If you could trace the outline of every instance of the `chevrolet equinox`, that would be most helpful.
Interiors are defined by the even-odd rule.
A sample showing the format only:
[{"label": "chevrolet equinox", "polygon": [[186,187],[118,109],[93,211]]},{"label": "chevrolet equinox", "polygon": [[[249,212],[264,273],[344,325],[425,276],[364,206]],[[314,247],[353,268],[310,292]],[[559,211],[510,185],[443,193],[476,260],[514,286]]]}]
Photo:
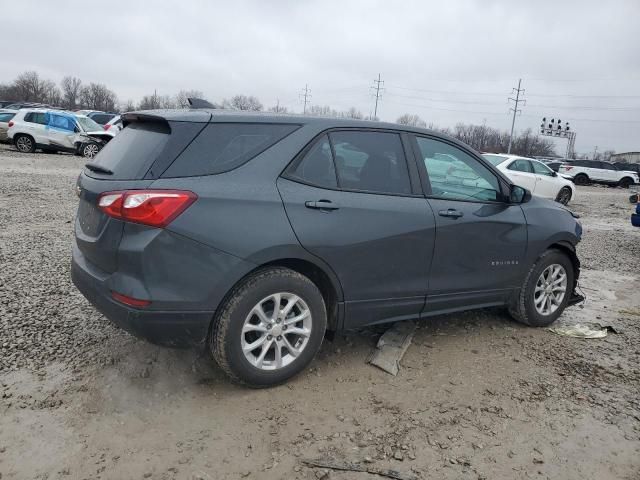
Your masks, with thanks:
[{"label": "chevrolet equinox", "polygon": [[192,109],[187,110],[135,112],[123,115],[124,130],[85,167],[76,184],[79,199],[71,273],[76,286],[98,310],[122,329],[167,347],[206,346],[222,369],[235,380],[255,387],[282,383],[306,367],[318,351],[327,332],[492,306],[506,306],[516,320],[535,327],[554,322],[567,306],[582,300],[575,292],[580,266],[575,250],[583,229],[572,213],[563,206],[537,197],[517,186],[470,147],[441,134],[420,128],[366,121]]}]

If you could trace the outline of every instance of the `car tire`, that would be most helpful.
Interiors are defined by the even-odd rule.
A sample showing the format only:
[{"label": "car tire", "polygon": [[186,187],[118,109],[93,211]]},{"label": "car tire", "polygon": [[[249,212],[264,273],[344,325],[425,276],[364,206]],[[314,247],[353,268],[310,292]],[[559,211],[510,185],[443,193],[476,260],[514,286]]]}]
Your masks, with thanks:
[{"label": "car tire", "polygon": [[84,158],[93,159],[101,149],[101,145],[96,142],[88,142],[83,144],[81,148],[81,154]]},{"label": "car tire", "polygon": [[572,192],[571,188],[565,186],[565,187],[561,188],[556,198],[556,202],[566,205],[569,203],[572,197]]},{"label": "car tire", "polygon": [[[564,253],[556,249],[549,249],[542,254],[530,269],[520,290],[509,309],[511,316],[518,322],[535,327],[543,327],[551,324],[562,314],[572,294],[574,285],[574,267],[570,258]],[[560,289],[553,293],[556,288],[564,286],[564,292],[560,299]],[[562,277],[564,273],[564,282],[557,283]],[[550,298],[547,303],[544,298]]]},{"label": "car tire", "polygon": [[[302,371],[312,360],[322,345],[327,323],[326,306],[320,290],[309,278],[295,271],[281,267],[270,267],[258,270],[243,280],[227,295],[213,321],[212,330],[209,344],[212,355],[218,364],[233,380],[251,387],[260,388],[281,384]],[[274,315],[275,298],[278,299],[280,315]]]},{"label": "car tire", "polygon": [[635,183],[633,179],[630,177],[624,177],[619,181],[618,185],[623,188],[628,188]]},{"label": "car tire", "polygon": [[589,178],[586,174],[580,173],[575,176],[573,180],[576,185],[588,185],[589,183]]},{"label": "car tire", "polygon": [[36,144],[34,138],[29,135],[23,134],[19,134],[14,137],[14,144],[17,150],[23,153],[34,153],[36,149]]}]

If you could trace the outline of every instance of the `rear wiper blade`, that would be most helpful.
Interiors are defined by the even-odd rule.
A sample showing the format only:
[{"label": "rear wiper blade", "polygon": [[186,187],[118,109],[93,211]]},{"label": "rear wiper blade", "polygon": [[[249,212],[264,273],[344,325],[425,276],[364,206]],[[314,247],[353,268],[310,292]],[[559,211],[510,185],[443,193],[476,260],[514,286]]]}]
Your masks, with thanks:
[{"label": "rear wiper blade", "polygon": [[108,175],[112,175],[114,172],[111,170],[101,166],[95,163],[90,162],[85,164],[85,167],[94,172],[107,174]]}]

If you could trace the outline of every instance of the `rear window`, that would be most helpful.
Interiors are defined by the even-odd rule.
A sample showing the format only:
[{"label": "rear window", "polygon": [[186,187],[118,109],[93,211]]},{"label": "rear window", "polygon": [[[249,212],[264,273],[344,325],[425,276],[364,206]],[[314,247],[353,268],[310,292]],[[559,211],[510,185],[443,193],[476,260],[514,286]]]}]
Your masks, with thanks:
[{"label": "rear window", "polygon": [[244,123],[211,123],[200,134],[172,164],[164,173],[162,177],[180,177],[210,175],[226,172],[242,165],[272,146],[297,129],[299,125],[284,124]]},{"label": "rear window", "polygon": [[111,114],[93,114],[89,116],[92,120],[101,125],[104,125],[108,123],[115,115]]},{"label": "rear window", "polygon": [[4,122],[8,122],[10,120],[14,117],[15,113],[0,113],[0,121]]}]

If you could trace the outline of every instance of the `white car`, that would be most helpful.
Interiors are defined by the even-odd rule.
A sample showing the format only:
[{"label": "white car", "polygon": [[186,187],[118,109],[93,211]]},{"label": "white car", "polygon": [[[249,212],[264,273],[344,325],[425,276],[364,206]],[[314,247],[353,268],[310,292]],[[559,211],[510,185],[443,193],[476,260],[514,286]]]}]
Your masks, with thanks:
[{"label": "white car", "polygon": [[25,153],[32,153],[37,149],[49,151],[62,151],[81,154],[91,159],[115,134],[106,130],[88,117],[59,110],[41,109],[20,109],[8,124],[7,136],[14,144],[19,151]]},{"label": "white car", "polygon": [[508,176],[514,183],[531,191],[533,195],[546,198],[552,199],[565,205],[575,197],[575,187],[572,181],[561,174],[555,172],[548,167],[543,163],[534,159],[512,155],[502,154],[483,154],[483,157]]},{"label": "white car", "polygon": [[639,184],[640,180],[637,173],[633,171],[620,170],[613,164],[609,162],[590,160],[573,160],[560,166],[558,172],[572,178],[575,184],[580,185],[586,185],[592,182],[607,184],[627,188],[633,184]]}]

